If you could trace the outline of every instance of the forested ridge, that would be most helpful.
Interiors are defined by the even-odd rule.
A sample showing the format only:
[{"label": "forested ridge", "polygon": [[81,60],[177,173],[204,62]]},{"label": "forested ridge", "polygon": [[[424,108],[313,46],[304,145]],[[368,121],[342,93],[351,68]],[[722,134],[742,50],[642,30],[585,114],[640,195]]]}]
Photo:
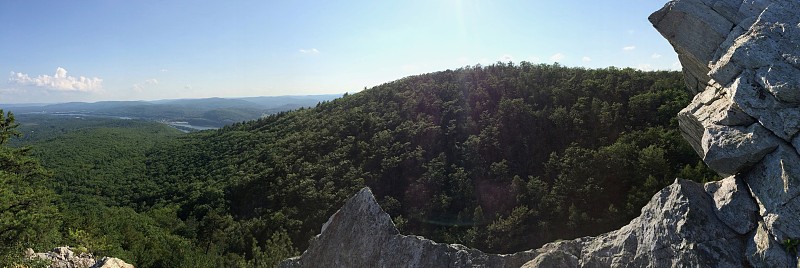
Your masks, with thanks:
[{"label": "forested ridge", "polygon": [[[522,62],[469,67],[403,78],[307,109],[281,113],[254,121],[238,123],[217,130],[181,135],[148,124],[123,128],[89,128],[25,144],[51,173],[41,180],[71,182],[47,185],[61,224],[37,246],[71,242],[87,246],[89,250],[130,260],[139,267],[178,266],[272,266],[279,260],[301,252],[331,214],[361,187],[369,186],[403,233],[421,235],[439,242],[458,243],[490,252],[507,253],[536,247],[551,241],[598,234],[620,227],[634,217],[655,192],[678,177],[700,181],[718,179],[706,168],[679,133],[675,116],[691,99],[679,72],[645,72],[632,69],[588,69]],[[73,156],[75,161],[59,162],[64,151],[87,149],[92,153]],[[78,210],[73,205],[83,199],[95,200]]]}]

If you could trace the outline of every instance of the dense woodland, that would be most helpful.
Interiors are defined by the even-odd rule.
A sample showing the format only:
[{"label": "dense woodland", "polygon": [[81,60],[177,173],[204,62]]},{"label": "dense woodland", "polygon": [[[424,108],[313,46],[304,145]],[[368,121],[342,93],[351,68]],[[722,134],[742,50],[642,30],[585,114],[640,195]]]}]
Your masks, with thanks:
[{"label": "dense woodland", "polygon": [[679,134],[675,114],[692,99],[678,72],[645,72],[632,69],[584,69],[523,62],[470,67],[408,77],[308,108],[277,114],[259,120],[233,124],[219,130],[185,134],[156,123],[129,120],[110,127],[99,123],[65,129],[55,120],[14,128],[7,115],[0,131],[3,144],[17,128],[34,136],[14,141],[14,146],[3,146],[0,156],[0,207],[0,249],[3,265],[22,261],[18,255],[25,246],[43,250],[64,243],[99,254],[117,256],[140,267],[198,267],[273,266],[280,260],[300,253],[330,215],[361,187],[369,186],[403,233],[425,236],[439,242],[458,243],[495,253],[507,253],[536,247],[551,241],[598,234],[620,227],[635,217],[654,193],[678,177],[700,181],[717,180]]}]

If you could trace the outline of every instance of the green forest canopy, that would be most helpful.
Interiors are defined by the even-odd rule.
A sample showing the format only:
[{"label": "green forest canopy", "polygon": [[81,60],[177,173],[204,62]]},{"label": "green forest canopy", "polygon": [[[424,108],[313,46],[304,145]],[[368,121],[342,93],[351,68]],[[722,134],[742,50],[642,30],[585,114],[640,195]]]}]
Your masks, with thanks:
[{"label": "green forest canopy", "polygon": [[507,253],[537,247],[552,240],[599,234],[620,227],[634,217],[654,193],[678,177],[700,181],[717,180],[678,133],[675,115],[691,98],[678,72],[645,72],[632,69],[588,69],[522,62],[518,65],[500,63],[489,66],[477,66],[407,77],[306,109],[282,113],[254,121],[233,124],[218,130],[183,135],[163,125],[137,121],[114,127],[87,127],[24,143],[52,174],[42,178],[53,204],[48,213],[61,223],[39,244],[21,243],[25,246],[62,244],[81,245],[98,254],[118,256],[140,267],[181,266],[272,266],[279,260],[299,253],[328,217],[361,187],[369,186],[403,233],[421,235],[439,242],[460,243],[489,252]]}]

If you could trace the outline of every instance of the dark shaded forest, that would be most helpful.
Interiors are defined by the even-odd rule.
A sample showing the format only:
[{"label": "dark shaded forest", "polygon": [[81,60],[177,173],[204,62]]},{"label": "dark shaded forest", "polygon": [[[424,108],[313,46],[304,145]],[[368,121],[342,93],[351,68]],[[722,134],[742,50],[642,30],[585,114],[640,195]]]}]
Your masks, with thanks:
[{"label": "dark shaded forest", "polygon": [[[59,243],[80,246],[97,254],[120,257],[140,267],[273,266],[280,260],[300,253],[330,215],[361,187],[369,186],[403,233],[421,235],[439,242],[458,243],[495,253],[507,253],[538,247],[547,242],[598,234],[615,229],[629,222],[654,193],[678,177],[702,182],[717,179],[679,134],[675,114],[691,100],[679,72],[645,72],[632,69],[585,69],[523,62],[470,67],[408,77],[317,105],[313,108],[281,113],[254,121],[235,123],[219,130],[182,134],[163,125],[136,121],[125,126],[67,129],[64,133],[20,142],[24,147],[3,147],[2,163],[25,160],[33,171],[15,171],[12,164],[1,165],[2,185],[20,200],[36,199],[36,210],[5,210],[0,216],[0,230],[10,215],[31,215],[30,228],[11,233],[0,231],[4,263],[14,263],[14,252],[28,246],[42,250]],[[44,199],[25,191],[34,186]],[[5,127],[2,133],[12,133],[14,128]]]}]

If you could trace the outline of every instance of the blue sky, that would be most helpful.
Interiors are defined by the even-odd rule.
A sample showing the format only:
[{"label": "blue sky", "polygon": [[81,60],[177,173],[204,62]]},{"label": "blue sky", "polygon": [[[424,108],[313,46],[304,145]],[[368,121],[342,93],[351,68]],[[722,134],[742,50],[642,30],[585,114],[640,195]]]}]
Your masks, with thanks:
[{"label": "blue sky", "polygon": [[0,63],[0,72],[7,76],[0,80],[0,103],[47,102],[253,96],[298,95],[353,92],[411,75],[480,64],[486,65],[501,61],[548,63],[594,68],[612,66],[659,70],[679,68],[675,52],[647,21],[647,16],[667,2],[647,0],[571,1],[524,0],[520,1],[434,0],[373,1],[198,1],[112,0],[44,1],[0,1]]}]

